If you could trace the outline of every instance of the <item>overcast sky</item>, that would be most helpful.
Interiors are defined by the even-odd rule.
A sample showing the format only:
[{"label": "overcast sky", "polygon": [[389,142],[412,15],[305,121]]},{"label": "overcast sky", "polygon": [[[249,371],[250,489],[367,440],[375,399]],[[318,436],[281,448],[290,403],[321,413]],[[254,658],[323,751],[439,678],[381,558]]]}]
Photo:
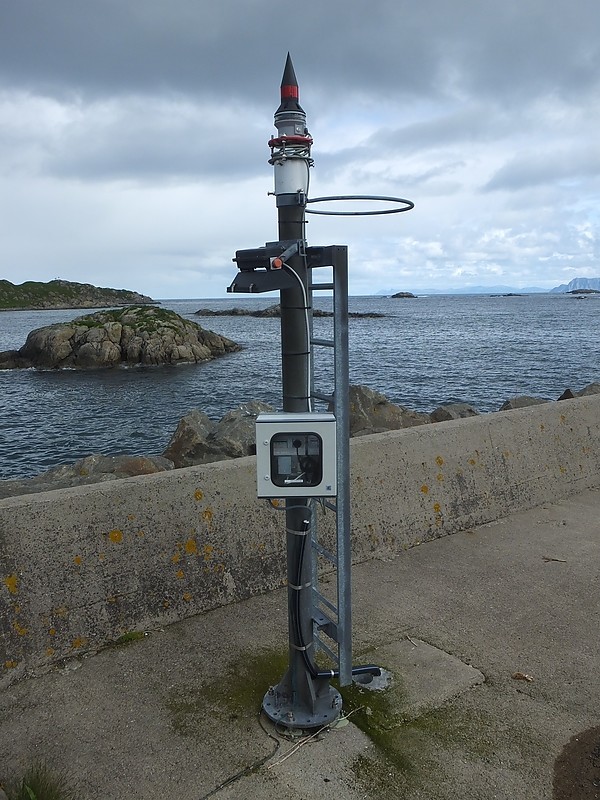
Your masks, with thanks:
[{"label": "overcast sky", "polygon": [[370,294],[385,289],[417,291],[500,285],[549,288],[577,277],[599,277],[598,222],[600,183],[600,7],[597,0],[503,0],[305,0],[301,4],[243,0],[0,0],[0,277],[13,281],[63,279],[138,290],[157,298],[220,297],[235,275],[234,250],[259,246],[278,235],[268,146],[286,53],[291,52],[314,145],[310,195],[363,194],[399,195],[413,200],[416,209],[404,214],[362,218],[309,217],[308,243],[350,245],[351,294]]}]

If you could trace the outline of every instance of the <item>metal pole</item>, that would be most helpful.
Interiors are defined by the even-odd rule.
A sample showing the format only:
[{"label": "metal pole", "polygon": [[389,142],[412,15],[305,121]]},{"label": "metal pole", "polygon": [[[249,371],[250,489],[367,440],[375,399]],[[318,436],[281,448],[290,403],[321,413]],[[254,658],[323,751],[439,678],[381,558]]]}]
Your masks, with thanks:
[{"label": "metal pole", "polygon": [[[298,86],[291,59],[288,53],[281,88],[281,103],[275,115],[278,136],[270,142],[275,173],[275,192],[278,211],[278,232],[280,241],[299,241],[301,245],[298,252],[287,261],[285,267],[295,278],[292,288],[281,290],[281,324],[283,411],[288,412],[309,412],[311,408],[311,345],[310,341],[311,293],[308,287],[307,269],[304,254],[304,221],[310,159],[311,138],[306,127],[306,116],[298,101]],[[315,664],[312,611],[312,552],[310,533],[312,507],[308,498],[293,498],[286,501],[286,530],[289,634],[289,667],[279,684],[267,691],[262,706],[270,718],[288,727],[317,727],[331,722],[339,716],[341,705],[339,693],[329,686],[329,679],[318,676]]]}]

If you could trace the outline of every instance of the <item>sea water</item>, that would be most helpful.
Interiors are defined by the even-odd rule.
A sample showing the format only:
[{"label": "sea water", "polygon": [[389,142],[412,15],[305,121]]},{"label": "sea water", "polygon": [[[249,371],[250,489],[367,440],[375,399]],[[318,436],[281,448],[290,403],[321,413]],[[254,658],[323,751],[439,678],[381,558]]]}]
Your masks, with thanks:
[{"label": "sea water", "polygon": [[[600,378],[600,296],[588,295],[582,301],[565,294],[537,294],[520,296],[434,295],[403,300],[384,297],[350,297],[349,311],[384,314],[376,318],[350,318],[350,383],[366,385],[385,394],[391,401],[426,413],[447,402],[468,402],[482,412],[495,411],[508,397],[527,394],[555,400],[567,387],[578,389]],[[194,312],[203,307],[215,310],[233,307],[262,308],[277,302],[275,295],[207,300],[164,300],[162,305],[242,344],[242,351],[199,365],[48,371],[26,370],[0,371],[0,479],[28,476],[93,453],[114,454],[159,454],[165,449],[182,415],[197,407],[215,419],[242,403],[256,398],[281,408],[280,323],[278,318],[228,317],[198,317]],[[0,351],[21,347],[31,329],[81,316],[82,310],[0,312]],[[318,347],[314,366],[316,389],[330,392],[333,362],[329,352]],[[332,336],[332,319],[315,318],[315,337]],[[318,298],[315,307],[331,308],[331,298]]]}]

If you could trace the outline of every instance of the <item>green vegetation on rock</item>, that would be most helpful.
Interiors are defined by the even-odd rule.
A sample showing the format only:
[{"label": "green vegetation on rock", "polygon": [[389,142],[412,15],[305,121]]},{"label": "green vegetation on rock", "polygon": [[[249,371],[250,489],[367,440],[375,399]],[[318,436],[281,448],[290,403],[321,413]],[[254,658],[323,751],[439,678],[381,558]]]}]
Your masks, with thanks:
[{"label": "green vegetation on rock", "polygon": [[7,280],[0,280],[0,310],[75,308],[97,308],[106,306],[154,303],[152,298],[127,290],[97,287],[90,284],[84,284],[56,279],[48,282],[27,281],[19,285],[14,284]]}]

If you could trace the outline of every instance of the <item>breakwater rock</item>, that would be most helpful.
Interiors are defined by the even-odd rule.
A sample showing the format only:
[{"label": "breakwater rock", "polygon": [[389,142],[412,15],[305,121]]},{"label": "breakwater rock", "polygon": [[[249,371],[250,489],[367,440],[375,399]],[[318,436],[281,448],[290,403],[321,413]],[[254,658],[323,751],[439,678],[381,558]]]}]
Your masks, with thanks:
[{"label": "breakwater rock", "polygon": [[132,456],[128,455],[112,456],[93,454],[70,464],[60,465],[32,478],[0,481],[0,499],[15,496],[97,483],[141,475],[146,475],[173,469],[175,465],[170,461],[160,456]]},{"label": "breakwater rock", "polygon": [[[241,457],[255,454],[255,420],[259,413],[276,411],[273,407],[260,401],[250,401],[227,413],[216,423],[199,409],[193,409],[181,419],[162,456],[114,456],[92,455],[68,465],[61,465],[33,478],[0,481],[0,499],[19,495],[87,484]],[[350,386],[350,435],[354,437],[465,418],[480,414],[475,408],[466,402],[441,405],[429,414],[415,411],[390,402],[383,394],[364,386]],[[500,404],[499,411],[509,411],[552,401],[543,398],[528,396],[515,396]],[[600,383],[593,383],[578,391],[567,389],[559,399],[563,400],[600,393]]]},{"label": "breakwater rock", "polygon": [[105,307],[155,303],[150,297],[128,290],[97,287],[90,284],[85,284],[57,279],[49,282],[26,281],[22,284],[14,284],[7,280],[0,280],[0,310],[25,310],[79,308],[101,308]]},{"label": "breakwater rock", "polygon": [[[194,313],[198,316],[248,316],[258,318],[279,318],[281,315],[281,308],[280,304],[276,304],[263,309],[256,310],[237,307],[216,310],[208,309],[200,309]],[[349,318],[380,318],[386,315],[376,312],[348,312]],[[333,317],[333,312],[312,308],[312,316],[316,318],[329,317]]]},{"label": "breakwater rock", "polygon": [[0,352],[0,369],[36,367],[43,369],[114,367],[124,364],[129,365],[141,364],[150,365],[202,362],[241,349],[236,343],[176,314],[172,311],[152,306],[131,306],[126,308],[103,311],[77,318],[67,323],[59,323],[32,331],[21,349]]}]

